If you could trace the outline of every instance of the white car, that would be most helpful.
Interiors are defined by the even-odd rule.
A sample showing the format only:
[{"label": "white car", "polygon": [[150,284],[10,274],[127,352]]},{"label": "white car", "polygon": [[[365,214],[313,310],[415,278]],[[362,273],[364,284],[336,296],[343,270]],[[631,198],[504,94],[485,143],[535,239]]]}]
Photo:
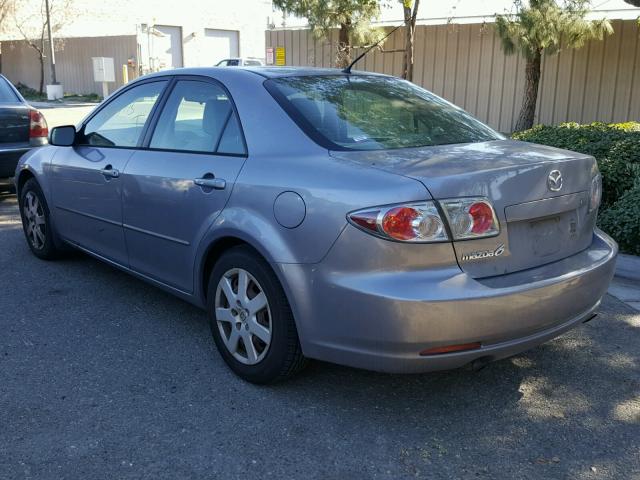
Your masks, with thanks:
[{"label": "white car", "polygon": [[263,60],[252,58],[247,58],[233,57],[235,58],[230,58],[222,60],[214,66],[223,67],[249,66],[264,66]]}]

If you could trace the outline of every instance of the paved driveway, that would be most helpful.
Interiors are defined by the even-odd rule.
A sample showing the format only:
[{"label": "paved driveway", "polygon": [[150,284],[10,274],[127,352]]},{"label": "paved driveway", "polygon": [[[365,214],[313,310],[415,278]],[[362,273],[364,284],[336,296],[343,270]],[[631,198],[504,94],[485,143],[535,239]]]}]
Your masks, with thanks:
[{"label": "paved driveway", "polygon": [[63,105],[49,104],[45,102],[30,102],[43,113],[47,122],[49,129],[57,126],[66,125],[76,125],[94,109],[97,104],[77,104]]},{"label": "paved driveway", "polygon": [[459,371],[413,376],[382,375],[317,362],[292,382],[270,387],[256,387],[236,379],[215,352],[204,313],[150,286],[80,254],[58,262],[42,262],[31,256],[23,239],[13,196],[0,199],[0,478],[75,479],[111,478],[402,479],[409,478],[640,479],[640,316],[621,302],[607,296],[597,319],[552,342],[512,359],[495,363],[477,373]]}]

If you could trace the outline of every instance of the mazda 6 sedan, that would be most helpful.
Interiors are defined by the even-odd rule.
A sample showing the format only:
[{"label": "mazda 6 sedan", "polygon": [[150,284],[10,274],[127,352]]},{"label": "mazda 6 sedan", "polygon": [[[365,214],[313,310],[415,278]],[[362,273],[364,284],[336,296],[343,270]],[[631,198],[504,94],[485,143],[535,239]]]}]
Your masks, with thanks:
[{"label": "mazda 6 sedan", "polygon": [[287,378],[315,359],[384,372],[421,372],[465,366],[479,367],[530,348],[592,318],[611,280],[618,246],[594,225],[601,196],[601,178],[594,158],[565,150],[508,140],[454,105],[404,80],[377,74],[294,68],[210,68],[167,71],[143,77],[121,88],[78,125],[53,128],[49,145],[23,156],[15,174],[24,231],[30,249],[38,257],[51,260],[70,245],[207,310],[219,354],[234,372],[250,382],[265,383]]}]

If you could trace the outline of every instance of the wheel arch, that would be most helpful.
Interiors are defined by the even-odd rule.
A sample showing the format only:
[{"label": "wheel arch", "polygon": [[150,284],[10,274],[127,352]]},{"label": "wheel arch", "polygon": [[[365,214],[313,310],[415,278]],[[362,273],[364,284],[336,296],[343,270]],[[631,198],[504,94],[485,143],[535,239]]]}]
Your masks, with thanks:
[{"label": "wheel arch", "polygon": [[15,179],[16,191],[17,196],[20,201],[21,193],[22,189],[27,181],[32,178],[35,178],[38,182],[36,175],[28,168],[23,168],[19,173],[18,177]]},{"label": "wheel arch", "polygon": [[271,267],[273,272],[284,287],[284,280],[281,276],[276,268],[273,268],[273,258],[265,249],[260,246],[259,242],[240,232],[226,232],[209,241],[202,250],[202,254],[199,261],[196,276],[196,290],[198,297],[203,305],[205,305],[207,296],[209,278],[212,270],[218,259],[227,251],[238,246],[245,246],[249,248],[268,263]]},{"label": "wheel arch", "polygon": [[270,265],[285,291],[288,291],[288,285],[276,263],[297,263],[291,248],[283,232],[269,220],[256,212],[250,212],[245,208],[227,207],[217,218],[202,238],[195,255],[194,274],[194,293],[196,298],[202,305],[206,305],[207,284],[211,270],[216,261],[225,251],[238,245],[246,245],[252,249]]},{"label": "wheel arch", "polygon": [[209,278],[214,267],[219,258],[227,251],[238,246],[247,246],[255,250],[247,241],[235,236],[226,236],[217,239],[210,244],[205,251],[201,263],[198,281],[200,288],[201,298],[206,301],[208,289]]}]

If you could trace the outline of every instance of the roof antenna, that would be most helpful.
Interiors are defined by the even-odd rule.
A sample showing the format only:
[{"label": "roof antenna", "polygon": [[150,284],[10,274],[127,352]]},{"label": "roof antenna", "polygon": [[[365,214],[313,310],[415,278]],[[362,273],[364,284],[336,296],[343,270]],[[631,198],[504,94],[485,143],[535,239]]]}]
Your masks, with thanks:
[{"label": "roof antenna", "polygon": [[341,71],[346,74],[351,74],[351,70],[354,65],[368,53],[374,48],[376,47],[397,30],[401,27],[405,25],[404,23],[399,25],[394,28],[386,35],[368,48],[351,62],[347,67]]}]

